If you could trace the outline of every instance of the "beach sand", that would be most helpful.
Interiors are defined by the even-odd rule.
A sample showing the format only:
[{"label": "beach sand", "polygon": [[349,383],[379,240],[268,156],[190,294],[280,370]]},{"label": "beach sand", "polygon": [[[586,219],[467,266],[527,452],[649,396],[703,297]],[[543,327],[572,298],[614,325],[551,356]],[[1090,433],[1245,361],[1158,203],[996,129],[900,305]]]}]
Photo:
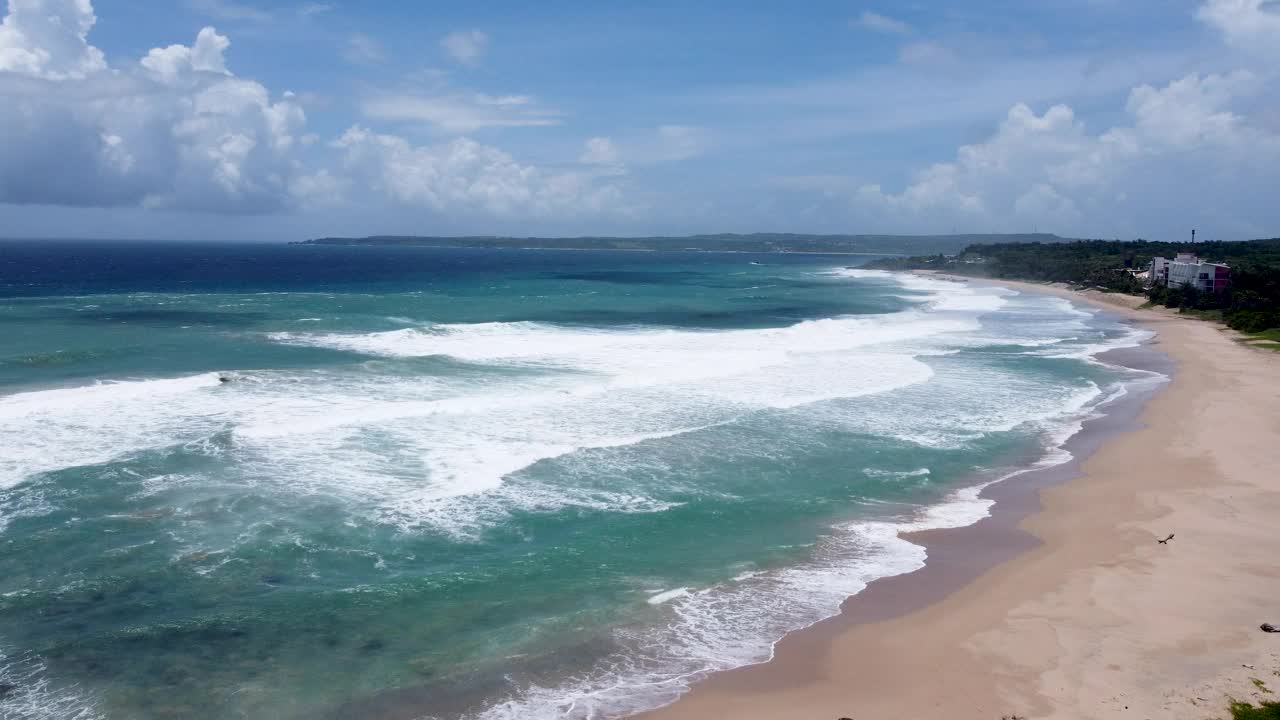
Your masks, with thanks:
[{"label": "beach sand", "polygon": [[[1034,718],[1164,718],[1196,720],[1225,717],[1229,700],[1280,699],[1280,635],[1260,631],[1263,621],[1280,625],[1280,353],[1245,346],[1223,327],[1161,310],[1135,310],[1142,299],[1035,284],[998,283],[1105,306],[1158,333],[1152,347],[1174,362],[1173,380],[1149,398],[1123,405],[1090,425],[1067,446],[1083,460],[1045,472],[1017,477],[986,491],[998,501],[991,518],[969,528],[916,534],[912,539],[929,548],[928,565],[917,573],[879,581],[846,602],[841,615],[789,636],[778,644],[773,661],[712,676],[671,706],[642,716],[649,720],[694,720],[807,718],[995,720],[1007,716]],[[1176,534],[1166,546],[1156,540]]]}]

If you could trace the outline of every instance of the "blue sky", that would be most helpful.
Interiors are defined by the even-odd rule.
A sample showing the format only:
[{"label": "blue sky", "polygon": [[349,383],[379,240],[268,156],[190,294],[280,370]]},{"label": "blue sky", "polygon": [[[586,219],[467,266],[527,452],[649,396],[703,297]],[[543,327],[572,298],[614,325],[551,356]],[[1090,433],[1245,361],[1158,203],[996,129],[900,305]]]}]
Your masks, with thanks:
[{"label": "blue sky", "polygon": [[1194,225],[1204,237],[1242,238],[1280,235],[1280,83],[1280,6],[1267,0],[991,0],[958,4],[938,2],[504,2],[358,3],[352,2],[11,0],[0,33],[0,236],[76,236],[288,240],[327,234],[633,234],[711,232],[1052,232],[1079,236],[1181,238]]}]

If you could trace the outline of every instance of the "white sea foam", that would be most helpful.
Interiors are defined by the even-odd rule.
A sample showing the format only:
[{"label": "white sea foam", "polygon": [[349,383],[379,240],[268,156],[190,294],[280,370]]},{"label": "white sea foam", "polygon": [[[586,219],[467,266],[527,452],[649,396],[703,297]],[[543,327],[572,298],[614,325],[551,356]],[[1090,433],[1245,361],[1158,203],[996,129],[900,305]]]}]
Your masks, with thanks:
[{"label": "white sea foam", "polygon": [[[467,379],[384,377],[279,372],[234,373],[234,382],[221,383],[216,372],[180,378],[105,383],[84,387],[29,392],[0,398],[0,440],[8,450],[0,463],[0,487],[7,487],[44,472],[113,461],[143,451],[178,447],[205,454],[232,454],[247,476],[304,490],[349,495],[383,518],[409,528],[431,526],[453,531],[502,514],[498,506],[550,508],[559,494],[563,502],[598,508],[615,499],[620,512],[651,512],[671,505],[622,493],[588,493],[523,486],[499,492],[505,478],[538,462],[589,449],[627,446],[715,427],[758,411],[883,392],[930,379],[929,366],[889,347],[893,341],[966,327],[954,321],[918,318],[906,328],[880,328],[886,322],[865,319],[816,321],[768,331],[693,332],[652,330],[598,332],[523,324],[448,327],[442,332],[458,355],[536,370]],[[356,336],[352,342],[378,345],[431,342],[430,334],[412,330]]]},{"label": "white sea foam", "polygon": [[[456,532],[502,518],[511,508],[550,509],[571,505],[622,512],[659,512],[672,504],[640,494],[504,481],[537,463],[586,451],[659,441],[731,423],[758,412],[850,398],[886,398],[847,419],[846,426],[943,445],[1026,421],[1026,413],[1000,411],[1028,387],[1005,383],[991,391],[990,415],[974,417],[972,387],[935,388],[933,367],[922,361],[992,341],[982,318],[995,313],[1015,315],[1025,299],[1010,291],[857,270],[840,274],[896,282],[913,293],[914,308],[890,315],[829,318],[769,329],[714,331],[648,328],[598,329],[530,323],[488,323],[423,327],[360,334],[276,333],[273,341],[340,349],[388,357],[445,355],[461,361],[502,367],[502,374],[453,378],[275,372],[234,373],[235,382],[223,384],[214,372],[174,379],[104,383],[86,387],[39,391],[0,398],[0,440],[9,450],[0,462],[0,488],[46,471],[114,460],[136,452],[172,447],[203,454],[232,456],[248,477],[302,491],[344,495],[406,529],[430,527]],[[937,404],[925,417],[896,411],[885,392],[928,388]],[[1034,342],[1046,316],[1070,315],[1065,307],[1032,307],[1030,319],[1012,334]],[[158,481],[145,483],[144,493],[161,487]]]},{"label": "white sea foam", "polygon": [[[592,448],[612,447],[674,436],[728,423],[762,409],[784,408],[880,393],[928,381],[933,373],[929,366],[898,348],[904,344],[978,330],[976,316],[994,303],[934,303],[928,307],[888,316],[836,318],[803,322],[782,329],[699,331],[648,328],[592,329],[523,322],[449,325],[360,334],[273,333],[276,342],[319,346],[390,357],[447,356],[461,361],[527,369],[540,375],[517,377],[518,384],[497,382],[450,397],[410,401],[361,396],[295,404],[293,417],[279,417],[288,408],[277,402],[263,418],[237,425],[236,438],[271,445],[270,453],[301,475],[304,465],[326,460],[344,476],[339,485],[381,495],[398,484],[396,471],[377,458],[348,447],[349,433],[372,429],[385,433],[393,453],[414,455],[425,477],[404,478],[404,489],[385,498],[384,510],[407,526],[424,523],[456,529],[493,510],[493,503],[545,506],[546,494],[525,486],[503,489],[503,478],[537,462]],[[463,507],[439,501],[464,496],[475,500]]]},{"label": "white sea foam", "polygon": [[[316,400],[270,405],[270,414],[237,425],[236,438],[264,444],[261,449],[302,475],[302,466],[327,460],[343,476],[340,486],[386,496],[402,474],[347,442],[350,433],[374,429],[384,433],[395,454],[412,453],[427,477],[404,478],[403,488],[385,499],[384,510],[408,526],[423,523],[454,528],[492,510],[492,502],[545,505],[547,495],[522,485],[517,498],[501,491],[503,478],[539,461],[591,448],[617,447],[687,433],[726,423],[761,409],[782,408],[883,392],[930,379],[933,370],[909,355],[892,351],[893,343],[974,329],[973,318],[914,313],[880,318],[841,318],[806,322],[780,329],[711,332],[653,329],[597,330],[528,323],[485,323],[352,335],[279,333],[271,337],[280,342],[323,346],[389,356],[447,355],[460,360],[529,368],[540,374],[487,385],[454,396],[425,400],[386,399],[362,393],[357,397]],[[440,500],[497,493],[460,507]],[[648,508],[655,503],[631,503],[626,508]]]},{"label": "white sea foam", "polygon": [[522,687],[510,697],[474,715],[477,720],[591,720],[622,717],[672,702],[698,680],[714,672],[767,661],[772,657],[775,640],[837,613],[844,599],[863,590],[873,580],[915,571],[925,564],[925,549],[901,538],[900,533],[920,530],[962,527],[987,516],[991,502],[978,497],[978,489],[965,489],[938,505],[924,508],[896,520],[851,523],[840,526],[817,547],[812,560],[802,565],[772,572],[740,574],[730,583],[695,592],[682,587],[651,596],[647,603],[664,608],[668,621],[662,626],[615,631],[615,640],[626,649],[598,664],[596,671],[570,679],[557,687]]},{"label": "white sea foam", "polygon": [[[169,445],[175,441],[174,428],[181,428],[193,408],[183,400],[190,395],[210,392],[221,384],[215,372],[178,378],[98,383],[90,386],[36,391],[0,397],[0,446],[6,449],[0,459],[0,488],[10,487],[34,474],[69,467],[105,462],[131,451]],[[184,434],[193,439],[199,432]]]},{"label": "white sea foam", "polygon": [[857,279],[875,279],[893,282],[900,287],[920,294],[904,297],[911,300],[923,300],[934,309],[944,311],[990,312],[1001,309],[1006,303],[1006,298],[1018,295],[1017,291],[991,286],[972,286],[968,284],[914,275],[851,268],[831,271],[832,275]]},{"label": "white sea foam", "polygon": [[[993,501],[980,496],[985,487],[1030,470],[1059,464],[1072,458],[1062,447],[1101,406],[1125,394],[1124,384],[1118,384],[1109,395],[1090,394],[1092,402],[1079,400],[1052,414],[1057,423],[1046,435],[1049,448],[1037,464],[952,493],[944,502],[923,507],[896,519],[847,523],[833,528],[834,532],[822,541],[809,562],[779,571],[740,573],[733,582],[694,593],[683,587],[650,596],[648,604],[668,607],[668,623],[662,627],[615,631],[616,639],[627,649],[599,664],[594,672],[575,677],[556,687],[521,687],[508,698],[476,714],[474,720],[538,720],[567,719],[599,720],[624,717],[672,702],[699,680],[713,673],[770,660],[777,639],[838,613],[843,600],[862,591],[871,581],[912,572],[925,566],[927,550],[903,538],[902,533],[969,526],[989,516]],[[924,475],[928,468],[891,474]],[[863,472],[890,474],[870,469]]]},{"label": "white sea foam", "polygon": [[[942,448],[960,447],[992,433],[1024,428],[1041,433],[1050,449],[1040,466],[1071,459],[1061,447],[1099,405],[1126,388],[1049,379],[956,355],[963,349],[1024,347],[1017,355],[1090,361],[1107,349],[1138,344],[1145,338],[1137,331],[1109,338],[1089,326],[1091,315],[1059,299],[923,278],[855,270],[836,273],[855,281],[892,283],[914,306],[892,315],[831,318],[764,330],[697,331],[648,328],[594,329],[524,322],[426,326],[404,317],[405,329],[360,334],[276,333],[274,342],[347,350],[375,357],[446,356],[487,371],[428,378],[339,372],[243,372],[224,385],[214,372],[174,379],[118,382],[0,397],[0,490],[50,470],[109,461],[154,448],[229,457],[247,482],[273,484],[286,492],[340,495],[356,511],[412,531],[427,528],[462,535],[500,522],[514,510],[541,512],[573,507],[613,513],[662,513],[680,504],[642,486],[548,482],[530,469],[543,461],[571,463],[588,454],[593,476],[610,475],[606,450],[685,440],[758,414],[805,406],[803,416],[825,427]],[[667,619],[655,629],[620,630],[617,639],[629,651],[557,687],[521,688],[510,699],[482,713],[483,718],[611,718],[670,701],[708,672],[767,660],[778,637],[836,613],[842,601],[875,579],[912,571],[924,564],[925,550],[899,537],[902,531],[963,526],[985,517],[991,504],[974,487],[901,517],[840,525],[815,548],[811,561],[785,570],[739,572],[731,583],[699,590],[654,583],[646,602]],[[201,481],[197,475],[159,474],[134,479],[143,495]],[[867,476],[902,481],[929,476],[929,468],[893,472],[868,467]]]},{"label": "white sea foam", "polygon": [[13,685],[11,692],[0,700],[0,716],[8,720],[100,720],[105,717],[97,708],[96,699],[76,686],[59,686],[50,681],[45,663],[36,656],[9,656],[0,649],[0,683]]},{"label": "white sea foam", "polygon": [[661,592],[653,595],[647,599],[648,604],[653,605],[659,605],[677,598],[690,595],[688,587],[681,587]]},{"label": "white sea foam", "polygon": [[1064,352],[1046,351],[1038,353],[1045,357],[1097,361],[1096,355],[1112,350],[1138,347],[1145,343],[1155,336],[1155,332],[1145,329],[1132,327],[1128,327],[1125,333],[1117,337],[1081,346]]},{"label": "white sea foam", "polygon": [[[775,572],[738,574],[736,582],[690,594],[685,587],[652,596],[648,601],[668,609],[669,623],[661,628],[616,633],[626,650],[598,665],[597,670],[554,687],[524,687],[476,716],[481,720],[574,718],[595,719],[622,717],[672,702],[697,680],[713,672],[769,660],[777,638],[837,613],[844,599],[861,591],[872,580],[911,572],[925,565],[926,549],[901,538],[903,532],[968,526],[988,516],[993,502],[980,496],[984,487],[1026,471],[1067,462],[1072,456],[1063,446],[1103,406],[1124,395],[1132,385],[1165,381],[1158,373],[1130,373],[1130,379],[1102,388],[1091,382],[1080,388],[1062,388],[1050,395],[1017,384],[1014,376],[994,376],[984,367],[975,378],[953,377],[950,392],[939,380],[871,399],[894,404],[902,425],[886,428],[882,423],[896,413],[879,411],[865,397],[854,415],[871,423],[868,428],[930,444],[1023,426],[1035,429],[1043,436],[1047,451],[1034,465],[955,492],[946,501],[893,520],[842,524],[820,545],[809,563]],[[1018,344],[1032,348],[1080,341],[1067,357],[1088,359],[1108,349],[1136,344],[1146,338],[1133,331],[1121,337],[1093,342],[1076,336],[1025,340]],[[878,478],[924,477],[930,470],[890,471],[867,468],[863,473]],[[1088,315],[1032,297],[1019,301],[1079,317]],[[901,276],[856,270],[846,271],[849,277],[895,280]],[[917,407],[903,394],[925,396]],[[949,307],[989,307],[965,301]],[[1084,328],[1077,320],[1069,320],[1072,331]],[[838,416],[840,408],[824,406]],[[974,408],[974,398],[986,398]]]},{"label": "white sea foam", "polygon": [[914,470],[904,471],[894,471],[871,468],[864,468],[862,472],[865,476],[882,479],[889,479],[893,480],[928,477],[931,473],[930,468],[919,468]]}]

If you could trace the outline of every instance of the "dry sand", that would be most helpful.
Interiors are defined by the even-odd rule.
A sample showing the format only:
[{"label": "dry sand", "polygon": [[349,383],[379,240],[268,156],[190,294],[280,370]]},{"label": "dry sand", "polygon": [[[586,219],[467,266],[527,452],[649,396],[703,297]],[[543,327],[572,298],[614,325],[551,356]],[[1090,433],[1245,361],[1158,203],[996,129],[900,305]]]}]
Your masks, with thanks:
[{"label": "dry sand", "polygon": [[[1261,632],[1260,622],[1280,623],[1280,353],[1247,347],[1219,325],[1176,316],[1169,311],[1133,309],[1142,299],[1040,285],[1001,284],[1103,305],[1159,333],[1153,346],[1177,363],[1172,381],[1143,406],[1132,409],[1138,421],[1099,432],[1102,442],[1060,482],[1041,484],[1015,478],[997,489],[994,516],[971,529],[920,534],[916,539],[929,548],[929,566],[915,574],[879,581],[846,603],[842,614],[779,642],[772,662],[715,675],[673,705],[646,715],[647,720],[736,720],[802,718],[997,720],[1004,716],[1035,718],[1165,718],[1195,720],[1224,717],[1229,700],[1280,699],[1280,635]],[[1167,546],[1155,541],[1174,532]]]}]

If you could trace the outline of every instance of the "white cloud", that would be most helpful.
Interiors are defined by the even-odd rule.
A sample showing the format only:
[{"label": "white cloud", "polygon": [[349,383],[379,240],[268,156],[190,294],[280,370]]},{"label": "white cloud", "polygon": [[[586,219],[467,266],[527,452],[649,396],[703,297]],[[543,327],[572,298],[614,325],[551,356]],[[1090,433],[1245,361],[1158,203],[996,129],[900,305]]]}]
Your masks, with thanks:
[{"label": "white cloud", "polygon": [[[562,172],[522,163],[500,150],[463,138],[436,145],[419,145],[397,136],[354,127],[323,149],[307,129],[302,99],[290,92],[273,93],[256,81],[235,76],[228,61],[232,41],[211,27],[202,29],[191,44],[155,48],[137,61],[110,68],[87,39],[95,18],[88,0],[11,0],[0,44],[0,203],[97,207],[132,207],[227,213],[259,213],[340,204],[357,194],[454,215],[499,216],[511,219],[626,213],[619,189],[605,179],[619,173],[603,165]],[[559,119],[528,96],[454,93],[436,96],[386,95],[366,102],[365,112],[380,119],[423,123],[454,133],[486,127],[555,124]],[[309,145],[308,158],[327,153],[332,166],[306,167],[300,154]]]},{"label": "white cloud", "polygon": [[880,33],[898,35],[906,35],[912,32],[911,26],[902,21],[894,19],[872,11],[865,11],[852,23],[859,27]]},{"label": "white cloud", "polygon": [[342,55],[349,62],[355,64],[378,64],[386,61],[387,55],[382,45],[374,38],[366,34],[357,32],[350,35],[343,46]]},{"label": "white cloud", "polygon": [[1023,103],[1013,107],[994,135],[983,142],[959,148],[954,160],[927,167],[899,193],[887,193],[878,185],[864,185],[855,194],[855,205],[865,211],[911,227],[947,228],[956,226],[1011,230],[1031,227],[1078,228],[1103,218],[1113,222],[1119,217],[1155,223],[1158,215],[1174,211],[1189,213],[1212,211],[1229,217],[1242,197],[1254,196],[1258,186],[1280,185],[1280,135],[1259,127],[1230,109],[1233,103],[1257,90],[1257,79],[1247,72],[1224,75],[1190,75],[1159,88],[1145,85],[1132,89],[1126,107],[1130,122],[1095,135],[1088,131],[1069,106],[1055,105],[1038,115]]},{"label": "white cloud", "polygon": [[326,169],[297,175],[290,182],[289,192],[302,208],[314,208],[337,205],[341,203],[350,191],[350,183],[346,178],[335,176]]},{"label": "white cloud", "polygon": [[354,180],[383,194],[401,204],[457,214],[475,213],[505,217],[520,216],[574,216],[625,212],[620,203],[621,193],[612,185],[601,185],[593,175],[584,173],[552,172],[520,163],[503,151],[463,138],[436,145],[414,145],[402,137],[376,133],[356,125],[349,129],[332,145],[342,152],[344,169]]},{"label": "white cloud", "polygon": [[1197,17],[1220,31],[1229,44],[1264,57],[1280,59],[1280,9],[1274,0],[1208,0],[1197,10]]},{"label": "white cloud", "polygon": [[295,137],[306,126],[303,111],[290,94],[275,97],[261,84],[232,76],[224,58],[230,42],[212,28],[202,29],[191,46],[176,45],[152,50],[136,64],[110,69],[86,38],[95,20],[89,0],[12,0],[0,34],[0,186],[0,202],[92,206],[134,205],[227,212],[267,212],[291,205],[290,180],[296,172]]},{"label": "white cloud", "polygon": [[142,66],[167,80],[173,80],[188,72],[211,72],[228,75],[223,54],[230,44],[229,39],[219,34],[212,27],[205,27],[198,33],[195,43],[190,47],[176,44],[163,48],[152,49],[140,62]]},{"label": "white cloud", "polygon": [[89,0],[74,0],[59,2],[46,2],[42,0],[9,0],[8,12],[0,26],[0,72],[12,72],[52,79],[81,78],[105,69],[106,65],[102,52],[88,43],[87,34],[97,20]]},{"label": "white cloud", "polygon": [[1134,117],[1137,131],[1148,141],[1176,148],[1194,147],[1200,145],[1238,142],[1249,135],[1243,119],[1226,108],[1233,99],[1252,94],[1258,86],[1256,76],[1246,71],[1239,71],[1226,75],[1190,75],[1159,89],[1146,85],[1139,86],[1130,93],[1127,109]]},{"label": "white cloud", "polygon": [[[370,191],[395,203],[452,214],[488,214],[512,219],[624,212],[620,187],[636,193],[646,165],[683,161],[725,148],[824,148],[832,137],[990,122],[992,108],[1013,108],[987,139],[966,146],[893,189],[843,175],[828,164],[807,176],[789,155],[763,171],[801,174],[775,183],[862,218],[883,218],[883,227],[922,229],[1100,229],[1109,235],[1167,223],[1170,215],[1211,212],[1226,222],[1280,225],[1280,209],[1268,195],[1280,182],[1280,129],[1274,63],[1256,63],[1253,72],[1222,72],[1254,55],[1272,59],[1280,47],[1280,11],[1266,0],[1202,0],[1196,17],[1238,52],[1219,52],[1197,73],[1187,74],[1186,50],[1122,51],[1099,60],[1094,51],[1009,58],[946,49],[900,20],[868,11],[855,24],[894,37],[902,62],[860,69],[855,74],[768,88],[698,89],[698,100],[719,103],[733,120],[718,129],[676,124],[606,131],[566,150],[557,165],[536,166],[468,138],[436,143],[403,137],[416,130],[451,137],[493,128],[560,125],[564,115],[527,94],[489,95],[451,87],[444,71],[422,72],[400,90],[371,94],[358,101],[364,123],[404,125],[396,134],[356,127],[328,145],[308,130],[304,110],[325,106],[235,75],[235,46],[210,26],[188,43],[158,47],[135,61],[107,59],[90,41],[96,18],[90,0],[10,0],[0,28],[0,203],[123,206],[244,213],[284,210],[339,202]],[[260,0],[187,0],[208,13],[236,21],[297,19],[332,7],[322,3],[256,10]],[[484,59],[490,38],[474,29],[441,39],[442,53],[472,67]],[[388,57],[375,39],[356,34],[346,48],[349,57],[366,64]],[[1087,126],[1071,107],[1097,109],[1107,102],[1123,119],[1101,129]],[[689,172],[691,187],[705,176]]]},{"label": "white cloud", "polygon": [[[1075,233],[1115,234],[1208,219],[1219,231],[1239,237],[1273,232],[1280,219],[1280,208],[1266,200],[1267,188],[1280,187],[1280,123],[1275,123],[1275,77],[1268,62],[1260,72],[1191,73],[1162,84],[1133,83],[1124,106],[1125,120],[1108,129],[1092,133],[1069,106],[1059,103],[1038,114],[1025,103],[1015,104],[993,135],[982,142],[958,148],[954,159],[927,167],[897,193],[875,184],[865,184],[850,194],[856,214],[865,219],[878,219],[882,225],[934,231],[955,228],[1021,230],[1037,227]],[[1280,56],[1280,6],[1263,0],[1204,0],[1196,14],[1199,19],[1219,32],[1226,43],[1265,60]]]},{"label": "white cloud", "polygon": [[456,61],[462,64],[471,66],[476,65],[487,50],[490,38],[484,33],[478,30],[451,32],[440,40],[440,44],[443,50]]},{"label": "white cloud", "polygon": [[682,161],[702,154],[709,147],[708,134],[704,128],[688,125],[667,124],[627,134],[617,139],[610,137],[592,137],[584,142],[583,150],[577,159],[580,164],[592,167],[597,173],[618,175],[627,174],[629,166],[649,166]]},{"label": "white cloud", "polygon": [[[1059,189],[1048,179],[1056,168],[1091,157],[1099,158],[1094,143],[1069,107],[1057,104],[1038,116],[1024,104],[1013,107],[994,135],[982,143],[960,147],[954,161],[936,164],[924,170],[900,193],[886,193],[877,185],[863,186],[857,193],[858,201],[866,207],[883,210],[902,219],[934,218],[945,224],[958,221],[1010,221],[1049,202],[1061,203]],[[1089,179],[1097,183],[1106,182],[1107,167]],[[1085,179],[1080,168],[1074,176],[1078,179]]]},{"label": "white cloud", "polygon": [[457,92],[430,95],[409,93],[388,93],[373,96],[362,103],[361,109],[365,116],[374,119],[399,122],[423,123],[446,133],[463,134],[484,128],[501,127],[538,127],[556,125],[561,122],[558,113],[541,107],[532,97],[524,95],[493,96],[482,94]]},{"label": "white cloud", "polygon": [[791,83],[735,86],[718,90],[699,90],[695,99],[712,104],[752,125],[742,142],[775,145],[781,142],[812,143],[881,132],[922,132],[930,128],[967,127],[990,122],[993,116],[1019,102],[1037,105],[1070,101],[1093,105],[1124,93],[1142,82],[1162,81],[1187,74],[1187,58],[1184,52],[1154,51],[1099,57],[1096,52],[989,57],[960,52],[952,66],[901,62],[860,68],[854,72]]}]

